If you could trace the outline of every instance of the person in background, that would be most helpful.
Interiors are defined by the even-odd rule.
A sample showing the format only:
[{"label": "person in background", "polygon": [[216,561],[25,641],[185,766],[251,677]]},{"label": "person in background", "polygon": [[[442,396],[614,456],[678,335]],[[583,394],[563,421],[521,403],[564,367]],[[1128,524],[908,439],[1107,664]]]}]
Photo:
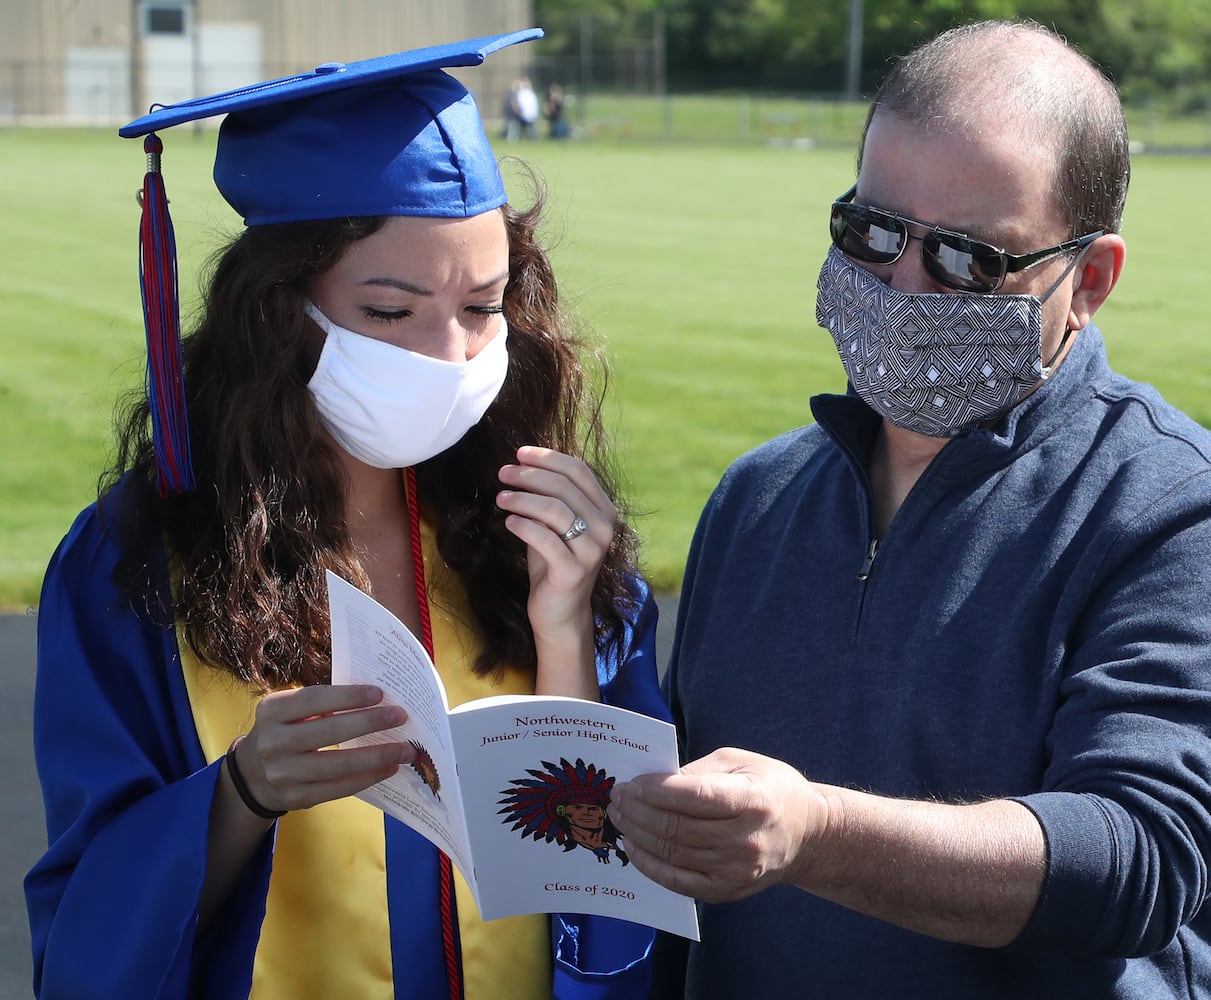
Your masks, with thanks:
[{"label": "person in background", "polygon": [[1035,23],[980,22],[948,31],[899,60],[875,97],[861,143],[856,184],[830,206],[831,247],[818,278],[817,321],[833,335],[850,391],[812,399],[815,424],[777,438],[737,461],[709,499],[692,543],[666,684],[688,764],[675,776],[646,775],[615,789],[609,811],[636,867],[662,884],[701,900],[701,943],[662,950],[656,995],[702,998],[802,995],[855,998],[1190,998],[1211,996],[1211,437],[1143,384],[1112,372],[1094,316],[1116,287],[1126,259],[1121,224],[1130,168],[1124,113],[1112,83],[1067,42]]},{"label": "person in background", "polygon": [[502,104],[502,127],[501,138],[508,142],[516,142],[520,138],[521,126],[518,102],[518,94],[521,84],[521,80],[514,80],[505,95]]},{"label": "person in background", "polygon": [[[374,595],[429,646],[453,705],[490,694],[545,693],[603,700],[667,718],[654,672],[655,603],[636,569],[635,537],[615,507],[604,438],[578,341],[559,305],[555,276],[535,233],[542,207],[512,208],[474,101],[442,67],[477,65],[498,48],[542,36],[536,29],[382,57],[157,110],[120,131],[145,138],[151,169],[144,186],[142,259],[151,380],[119,424],[117,456],[95,504],[82,513],[52,558],[40,602],[34,747],[46,805],[49,847],[25,881],[34,952],[34,993],[42,998],[189,997],[620,997],[643,995],[653,931],[624,921],[542,914],[483,923],[459,874],[425,838],[353,796],[415,759],[416,748],[395,731],[407,718],[373,687],[331,685],[326,569]],[[182,358],[157,130],[222,113],[215,182],[247,225],[217,256]],[[357,749],[336,745],[369,733],[382,741]]]},{"label": "person in background", "polygon": [[565,102],[561,87],[556,83],[551,83],[548,89],[548,95],[543,107],[543,113],[548,125],[548,138],[553,139],[564,139],[570,135],[570,129],[568,123],[564,117],[565,111]]},{"label": "person in background", "polygon": [[520,128],[520,139],[533,139],[537,137],[537,123],[540,116],[540,109],[538,97],[529,78],[523,77],[518,82],[514,96],[517,118]]}]

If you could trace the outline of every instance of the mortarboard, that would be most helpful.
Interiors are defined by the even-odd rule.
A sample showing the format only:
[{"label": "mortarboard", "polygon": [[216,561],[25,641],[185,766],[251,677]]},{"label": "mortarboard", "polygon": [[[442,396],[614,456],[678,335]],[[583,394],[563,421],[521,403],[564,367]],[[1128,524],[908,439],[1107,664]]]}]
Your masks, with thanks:
[{"label": "mortarboard", "polygon": [[449,218],[475,215],[506,203],[503,181],[477,107],[466,88],[442,69],[475,66],[500,48],[542,37],[541,29],[534,28],[348,63],[326,63],[309,72],[155,109],[118,130],[122,138],[144,137],[147,167],[141,201],[140,268],[148,346],[149,391],[160,495],[165,496],[194,489],[182,376],[176,255],[160,164],[163,145],[156,130],[223,114],[213,174],[220,193],[249,226],[317,219],[393,215]]}]

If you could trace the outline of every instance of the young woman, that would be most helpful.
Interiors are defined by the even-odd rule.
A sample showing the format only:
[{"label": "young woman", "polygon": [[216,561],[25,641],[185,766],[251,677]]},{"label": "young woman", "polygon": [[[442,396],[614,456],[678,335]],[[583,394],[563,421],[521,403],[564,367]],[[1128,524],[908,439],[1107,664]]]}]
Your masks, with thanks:
[{"label": "young woman", "polygon": [[[408,996],[437,997],[641,996],[646,989],[649,929],[596,917],[537,915],[483,923],[450,862],[419,835],[352,796],[412,761],[416,749],[388,734],[374,746],[335,750],[336,743],[397,728],[407,716],[372,687],[331,685],[325,573],[329,569],[372,594],[429,644],[453,704],[506,691],[598,698],[663,717],[654,671],[655,604],[635,569],[635,539],[612,502],[599,417],[545,252],[534,237],[542,200],[527,212],[512,209],[470,94],[437,66],[468,65],[533,31],[371,60],[156,112],[122,130],[127,136],[226,111],[215,164],[217,185],[248,226],[215,260],[197,325],[184,341],[182,374],[153,377],[120,426],[118,455],[97,502],[80,516],[50,564],[40,607],[35,743],[47,810],[49,849],[25,881],[40,997]],[[164,288],[149,288],[147,313],[154,314]],[[183,409],[173,412],[170,391],[183,384]]]}]

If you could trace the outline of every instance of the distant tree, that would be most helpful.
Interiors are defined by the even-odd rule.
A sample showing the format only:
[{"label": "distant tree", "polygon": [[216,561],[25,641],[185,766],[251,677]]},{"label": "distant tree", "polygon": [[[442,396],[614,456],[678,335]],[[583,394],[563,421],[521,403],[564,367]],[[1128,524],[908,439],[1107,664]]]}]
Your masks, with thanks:
[{"label": "distant tree", "polygon": [[[651,31],[653,11],[662,10],[666,32],[667,76],[670,88],[684,90],[742,89],[802,93],[838,93],[844,88],[851,0],[582,0],[535,0],[539,23],[548,28],[548,49],[573,56],[583,41],[584,17],[591,17],[593,42],[607,60],[611,36],[630,31]],[[1181,95],[1196,105],[1209,99],[1211,85],[1211,0],[864,0],[861,90],[873,94],[894,58],[920,42],[954,25],[985,19],[1031,18],[1060,32],[1108,72],[1129,98],[1144,98],[1160,90]]]},{"label": "distant tree", "polygon": [[[656,12],[660,11],[664,18],[666,37],[680,37],[686,29],[676,3],[671,6],[658,0],[535,0],[535,21],[547,32],[543,45],[544,59],[552,66],[561,68],[565,83],[592,85],[596,82],[607,84],[613,81],[613,69],[616,59],[636,42],[653,42],[656,28]],[[580,61],[586,57],[592,68],[583,66]]]},{"label": "distant tree", "polygon": [[1179,4],[1168,0],[1101,0],[1106,31],[1101,56],[1104,64],[1129,100],[1146,100],[1162,90],[1179,93],[1205,101],[1208,95],[1208,82],[1211,78],[1211,0],[1183,0]]}]

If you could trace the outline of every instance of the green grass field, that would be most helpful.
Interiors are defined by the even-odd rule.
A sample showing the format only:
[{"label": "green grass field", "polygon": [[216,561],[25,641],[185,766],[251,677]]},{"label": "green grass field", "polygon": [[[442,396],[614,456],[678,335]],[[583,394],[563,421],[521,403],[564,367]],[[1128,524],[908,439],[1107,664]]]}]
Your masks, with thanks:
[{"label": "green grass field", "polygon": [[[548,234],[567,298],[598,337],[614,365],[610,412],[644,543],[645,568],[658,589],[675,590],[698,511],[722,471],[740,452],[807,420],[810,393],[843,388],[843,376],[828,336],[814,323],[815,277],[827,245],[825,214],[829,201],[853,180],[853,152],[836,148],[808,150],[740,145],[604,143],[534,143],[510,147],[539,169],[550,189]],[[144,160],[139,146],[104,132],[30,130],[0,132],[1,206],[6,225],[0,264],[0,422],[5,431],[0,491],[0,608],[33,604],[46,560],[78,510],[91,501],[105,459],[114,398],[142,378],[142,328],[137,276],[137,205]],[[1131,249],[1125,278],[1099,317],[1116,368],[1157,384],[1170,400],[1211,426],[1211,338],[1202,297],[1209,283],[1199,237],[1211,228],[1211,158],[1137,158],[1125,232]],[[178,239],[186,310],[194,298],[196,268],[239,223],[211,187],[213,133],[180,129],[166,137],[165,172]]]},{"label": "green grass field", "polygon": [[[711,95],[678,94],[670,97],[604,94],[592,94],[582,104],[570,103],[569,118],[590,138],[665,139],[727,143],[770,142],[806,140],[821,146],[845,145],[851,147],[858,143],[869,103],[825,99],[753,94]],[[1211,111],[1179,113],[1161,103],[1126,109],[1131,137],[1146,148],[1182,149],[1192,151],[1211,149]]]}]

